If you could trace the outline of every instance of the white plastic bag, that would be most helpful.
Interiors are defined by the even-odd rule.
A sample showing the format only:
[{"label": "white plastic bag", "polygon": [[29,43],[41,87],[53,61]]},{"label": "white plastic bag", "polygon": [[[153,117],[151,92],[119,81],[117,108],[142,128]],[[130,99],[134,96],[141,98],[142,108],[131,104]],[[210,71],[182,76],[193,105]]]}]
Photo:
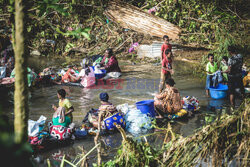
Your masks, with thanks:
[{"label": "white plastic bag", "polygon": [[45,116],[41,115],[39,119],[37,121],[31,120],[29,118],[28,123],[28,136],[30,136],[34,137],[40,134],[38,133],[42,131],[45,124],[47,118]]},{"label": "white plastic bag", "polygon": [[129,106],[129,110],[125,116],[126,128],[126,130],[132,134],[133,135],[137,135],[142,133],[146,133],[148,130],[152,129],[151,125],[151,118],[144,114],[139,110],[135,107],[133,107]]},{"label": "white plastic bag", "polygon": [[121,104],[116,106],[117,110],[122,112],[124,115],[128,113],[129,109],[129,106],[126,102],[125,104]]},{"label": "white plastic bag", "polygon": [[99,67],[98,65],[94,67],[94,73],[97,74],[102,74],[103,73],[100,69],[100,65]]}]

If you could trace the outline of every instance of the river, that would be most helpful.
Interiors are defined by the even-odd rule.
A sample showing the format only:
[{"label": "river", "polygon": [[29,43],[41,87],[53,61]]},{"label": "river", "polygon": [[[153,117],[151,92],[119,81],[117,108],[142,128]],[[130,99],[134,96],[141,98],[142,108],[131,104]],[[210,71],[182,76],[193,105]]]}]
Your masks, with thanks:
[{"label": "river", "polygon": [[[121,61],[120,66],[123,72],[122,76],[118,81],[119,83],[112,86],[102,85],[96,86],[90,89],[83,88],[72,86],[62,86],[56,85],[37,88],[32,88],[29,92],[29,119],[36,120],[42,115],[46,116],[48,121],[52,119],[53,111],[51,108],[51,104],[58,104],[57,94],[57,90],[61,88],[65,89],[67,93],[67,98],[69,98],[75,109],[73,114],[74,122],[79,127],[85,115],[91,108],[98,108],[100,104],[99,97],[99,93],[104,92],[108,92],[111,102],[116,105],[127,103],[131,105],[139,101],[144,100],[153,99],[155,94],[158,90],[158,86],[160,74],[160,64],[146,63],[132,64],[128,61]],[[184,120],[176,121],[170,121],[175,132],[184,136],[187,136],[193,134],[195,130],[212,121],[216,118],[217,115],[223,112],[227,112],[228,100],[215,100],[206,97],[204,88],[205,86],[205,79],[203,80],[192,75],[193,66],[189,63],[177,60],[174,63],[174,67],[175,73],[173,77],[176,83],[175,87],[179,89],[181,96],[193,96],[199,99],[200,110],[194,116]],[[84,139],[78,140],[69,146],[52,150],[37,154],[33,157],[37,166],[47,166],[47,160],[48,158],[53,166],[59,166],[61,158],[65,155],[67,160],[73,160],[81,151],[82,145],[85,150],[90,150],[94,145],[93,136],[89,136]],[[121,137],[119,133],[108,135],[101,137],[106,154],[103,158],[105,161],[113,158],[117,147],[121,144]],[[13,117],[13,91],[9,91],[1,94],[1,100],[0,104],[7,115],[12,119]],[[156,137],[148,137],[149,142],[156,147],[161,147],[161,143],[163,139],[164,135],[159,135]],[[95,162],[95,152],[89,156],[91,162]],[[44,65],[45,64],[40,64],[40,70]],[[30,60],[30,65],[35,60]],[[162,122],[166,125],[168,121]],[[62,64],[63,60],[58,62]],[[40,63],[44,63],[42,60]],[[46,61],[52,63],[54,62]]]}]

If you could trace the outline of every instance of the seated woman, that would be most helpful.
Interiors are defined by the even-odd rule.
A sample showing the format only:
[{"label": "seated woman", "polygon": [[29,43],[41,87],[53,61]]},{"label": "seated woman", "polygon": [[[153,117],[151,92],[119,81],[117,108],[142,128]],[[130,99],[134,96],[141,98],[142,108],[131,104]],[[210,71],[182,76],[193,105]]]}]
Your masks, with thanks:
[{"label": "seated woman", "polygon": [[95,74],[93,68],[90,67],[88,63],[84,64],[80,64],[82,65],[82,69],[79,74],[78,77],[78,79],[82,80],[80,82],[83,87],[87,88],[92,86],[95,85]]},{"label": "seated woman", "polygon": [[103,124],[103,120],[106,118],[115,114],[118,112],[116,108],[113,104],[109,102],[109,97],[107,93],[101,93],[99,97],[100,97],[101,103],[101,105],[98,110],[98,115],[93,114],[89,114],[89,121],[93,126],[99,130],[101,129],[101,124]]},{"label": "seated woman", "polygon": [[107,74],[104,78],[104,79],[113,78],[117,78],[121,76],[121,70],[119,66],[118,62],[116,58],[113,54],[113,53],[112,49],[108,49],[105,51],[105,55],[101,63],[100,64],[105,67],[103,68],[105,69]]},{"label": "seated woman", "polygon": [[181,110],[183,105],[181,100],[182,100],[179,92],[177,88],[174,88],[174,84],[175,84],[174,80],[172,78],[168,78],[165,83],[166,83],[166,87],[163,91],[162,93],[156,95],[154,105],[156,109],[156,111],[161,119],[164,114],[164,113],[169,114],[174,114]]},{"label": "seated woman", "polygon": [[75,82],[79,81],[77,72],[74,70],[73,66],[69,66],[69,68],[66,73],[62,76],[62,81],[61,79],[62,83]]},{"label": "seated woman", "polygon": [[67,116],[65,116],[65,111],[67,110],[63,107],[57,107],[53,115],[52,122],[49,122],[49,132],[52,138],[54,138],[58,140],[63,140],[67,139],[71,136],[73,129],[73,127],[69,127],[71,122],[70,118]]}]

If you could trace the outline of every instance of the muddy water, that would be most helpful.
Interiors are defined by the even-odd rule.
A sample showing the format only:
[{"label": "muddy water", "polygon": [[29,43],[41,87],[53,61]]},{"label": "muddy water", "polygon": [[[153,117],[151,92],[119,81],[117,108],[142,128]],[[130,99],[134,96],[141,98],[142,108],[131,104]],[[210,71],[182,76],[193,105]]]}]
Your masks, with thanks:
[{"label": "muddy water", "polygon": [[[75,109],[73,115],[76,125],[80,126],[85,114],[92,108],[98,108],[100,104],[99,97],[99,93],[104,92],[104,91],[109,93],[111,102],[116,105],[127,103],[131,105],[138,101],[150,99],[154,99],[154,95],[158,90],[158,86],[160,74],[160,64],[140,64],[132,65],[131,63],[122,61],[120,64],[124,75],[117,82],[110,85],[98,85],[90,89],[71,86],[52,86],[37,88],[33,88],[29,93],[29,97],[30,119],[37,120],[42,115],[47,116],[47,120],[51,120],[53,112],[51,108],[51,104],[58,104],[58,101],[56,91],[61,88],[65,89],[67,93],[67,98],[69,98]],[[173,128],[175,132],[186,136],[193,134],[195,130],[209,122],[213,121],[216,116],[222,112],[226,112],[225,108],[224,110],[216,105],[225,106],[229,105],[227,100],[214,100],[205,96],[204,85],[205,87],[205,81],[191,75],[192,65],[185,62],[177,61],[176,59],[174,67],[175,73],[173,77],[182,96],[194,96],[198,98],[200,102],[200,111],[190,118],[186,120],[172,121]],[[67,160],[73,160],[80,153],[83,146],[85,150],[90,150],[94,145],[92,136],[90,136],[85,139],[75,141],[72,145],[38,154],[33,158],[37,161],[37,166],[47,166],[46,159],[50,159],[53,166],[59,166],[60,160],[65,154]],[[119,134],[114,134],[112,135],[107,135],[102,137],[103,145],[107,154],[107,155],[102,158],[105,160],[111,159],[114,155],[115,149],[121,144],[121,138]],[[10,118],[13,118],[13,104],[12,99],[13,95],[10,91],[7,95],[1,95],[1,104],[4,110],[8,114]],[[156,147],[161,147],[161,143],[163,139],[164,135],[157,135],[157,137],[147,137],[150,143]],[[95,162],[95,152],[89,156],[91,162]],[[167,121],[160,124],[162,125],[166,125]]]}]

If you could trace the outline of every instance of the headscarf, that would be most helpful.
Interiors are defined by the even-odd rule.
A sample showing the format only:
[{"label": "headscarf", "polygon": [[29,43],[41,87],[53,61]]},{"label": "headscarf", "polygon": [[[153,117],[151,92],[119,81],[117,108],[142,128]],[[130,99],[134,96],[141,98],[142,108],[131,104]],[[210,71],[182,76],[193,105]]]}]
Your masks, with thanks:
[{"label": "headscarf", "polygon": [[59,117],[59,121],[57,122],[62,123],[64,123],[65,119],[65,108],[63,107],[58,107],[56,111],[54,112],[53,117],[54,118],[55,118]]},{"label": "headscarf", "polygon": [[100,100],[106,102],[108,102],[109,97],[107,93],[105,92],[103,93],[101,93],[100,96]]}]

